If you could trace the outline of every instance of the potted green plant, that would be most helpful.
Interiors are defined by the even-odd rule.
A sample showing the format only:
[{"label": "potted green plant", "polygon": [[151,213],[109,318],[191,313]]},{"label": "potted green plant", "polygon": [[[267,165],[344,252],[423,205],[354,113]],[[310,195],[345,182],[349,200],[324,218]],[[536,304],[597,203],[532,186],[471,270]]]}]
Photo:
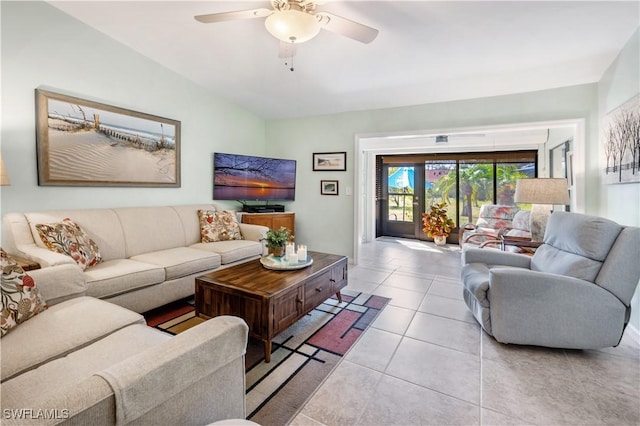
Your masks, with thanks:
[{"label": "potted green plant", "polygon": [[446,244],[446,238],[451,232],[455,225],[454,221],[447,216],[447,206],[445,202],[431,204],[429,211],[422,214],[423,230],[429,238],[433,238],[436,245],[442,245]]},{"label": "potted green plant", "polygon": [[285,251],[285,247],[288,242],[293,238],[289,229],[281,226],[278,230],[270,229],[266,232],[264,238],[261,239],[261,241],[265,241],[265,243],[270,252],[276,257],[280,257],[284,255]]}]

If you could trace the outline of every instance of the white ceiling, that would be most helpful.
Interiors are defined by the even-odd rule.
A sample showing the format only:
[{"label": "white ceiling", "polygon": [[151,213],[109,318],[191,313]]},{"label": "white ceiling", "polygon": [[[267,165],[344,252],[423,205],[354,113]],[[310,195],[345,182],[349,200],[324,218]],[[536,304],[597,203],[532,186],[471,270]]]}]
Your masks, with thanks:
[{"label": "white ceiling", "polygon": [[497,1],[444,1],[323,1],[319,9],[380,29],[379,36],[369,45],[324,30],[314,39],[298,46],[292,73],[278,56],[278,41],[265,30],[263,18],[203,25],[193,19],[193,15],[267,7],[271,7],[267,1],[48,1],[54,6],[213,92],[267,119],[315,115],[346,111],[375,109],[524,92],[594,82],[598,81],[640,23],[640,1],[602,1]]}]

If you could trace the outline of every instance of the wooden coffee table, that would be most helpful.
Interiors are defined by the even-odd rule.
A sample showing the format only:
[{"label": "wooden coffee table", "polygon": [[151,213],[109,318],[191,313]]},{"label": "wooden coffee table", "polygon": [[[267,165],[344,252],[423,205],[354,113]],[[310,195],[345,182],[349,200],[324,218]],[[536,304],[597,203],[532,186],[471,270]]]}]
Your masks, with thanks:
[{"label": "wooden coffee table", "polygon": [[347,258],[342,256],[309,251],[314,263],[304,269],[292,270],[271,270],[264,267],[258,259],[213,272],[196,278],[195,289],[196,315],[207,318],[223,315],[231,315],[243,318],[248,323],[250,335],[263,341],[266,362],[270,362],[273,337],[294,323],[334,294],[342,301],[340,290],[347,285]]}]

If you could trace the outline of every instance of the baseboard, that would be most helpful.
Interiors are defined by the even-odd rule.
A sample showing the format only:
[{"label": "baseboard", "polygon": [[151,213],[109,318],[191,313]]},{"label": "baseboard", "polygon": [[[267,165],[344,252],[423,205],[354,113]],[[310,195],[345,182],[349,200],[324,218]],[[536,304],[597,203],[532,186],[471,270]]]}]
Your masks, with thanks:
[{"label": "baseboard", "polygon": [[640,334],[639,330],[635,328],[632,324],[628,324],[627,326],[627,330],[631,333],[631,336],[630,336],[634,341],[639,343],[640,345]]}]

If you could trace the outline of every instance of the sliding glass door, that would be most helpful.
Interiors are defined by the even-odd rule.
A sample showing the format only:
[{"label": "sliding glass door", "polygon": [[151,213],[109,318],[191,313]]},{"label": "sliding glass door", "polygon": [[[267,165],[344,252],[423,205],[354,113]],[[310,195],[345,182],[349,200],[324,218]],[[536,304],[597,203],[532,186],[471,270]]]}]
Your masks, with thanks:
[{"label": "sliding glass door", "polygon": [[420,195],[421,191],[416,190],[425,185],[419,175],[422,166],[418,164],[393,165],[395,166],[384,165],[382,169],[383,179],[379,179],[383,185],[383,191],[384,196],[381,205],[383,235],[411,238],[415,238],[417,232],[416,228],[421,217]]},{"label": "sliding glass door", "polygon": [[516,179],[536,177],[537,157],[536,151],[494,153],[382,156],[378,181],[382,186],[378,192],[382,197],[378,213],[378,224],[377,235],[421,239],[427,239],[422,230],[421,215],[434,203],[444,201],[448,207],[448,216],[453,219],[457,226],[456,230],[449,236],[449,242],[457,242],[457,229],[462,225],[476,222],[481,206],[487,204],[497,204],[512,205]]}]

